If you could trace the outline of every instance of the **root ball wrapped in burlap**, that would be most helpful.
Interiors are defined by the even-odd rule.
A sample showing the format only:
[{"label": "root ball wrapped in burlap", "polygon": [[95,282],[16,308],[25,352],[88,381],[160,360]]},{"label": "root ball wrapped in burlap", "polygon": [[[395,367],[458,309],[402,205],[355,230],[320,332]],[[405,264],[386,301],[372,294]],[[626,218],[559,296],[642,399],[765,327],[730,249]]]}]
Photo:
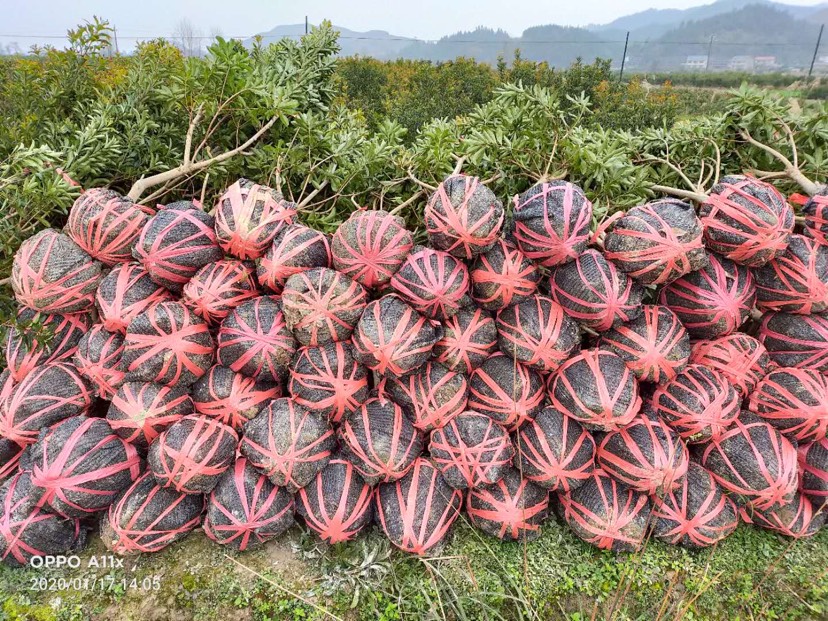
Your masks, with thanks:
[{"label": "root ball wrapped in burlap", "polygon": [[227,254],[242,260],[257,259],[263,255],[279,231],[292,223],[297,211],[296,205],[285,200],[279,192],[268,187],[257,184],[245,178],[241,178],[226,189],[217,202],[215,209],[215,230],[218,244]]},{"label": "root ball wrapped in burlap", "polygon": [[468,394],[468,383],[464,375],[454,372],[436,361],[429,361],[411,374],[400,377],[389,377],[385,388],[393,401],[401,405],[417,429],[428,431],[446,424],[466,408]]},{"label": "root ball wrapped in burlap", "polygon": [[757,307],[763,311],[776,311],[800,314],[822,313],[828,309],[828,247],[801,235],[792,235],[786,250],[768,263],[753,271],[757,294]]},{"label": "root ball wrapped in burlap", "polygon": [[183,286],[182,301],[210,325],[216,325],[229,315],[233,309],[249,299],[257,297],[258,293],[252,271],[249,266],[239,260],[222,260],[205,266],[197,271],[189,281]]},{"label": "root ball wrapped in burlap", "polygon": [[593,211],[592,204],[579,186],[566,181],[556,180],[535,185],[514,199],[513,218],[510,236],[521,251],[530,259],[548,267],[552,267],[573,260],[588,247]]},{"label": "root ball wrapped in burlap", "polygon": [[749,399],[749,409],[763,419],[776,427],[784,435],[793,441],[805,443],[822,440],[828,435],[828,378],[812,370],[792,368],[781,368],[770,371],[758,384]]},{"label": "root ball wrapped in burlap", "polygon": [[129,264],[117,265],[105,275],[98,286],[95,299],[100,321],[107,330],[124,334],[130,322],[137,316],[145,312],[157,302],[171,301],[175,298],[166,288],[154,282],[147,271],[138,262]]},{"label": "root ball wrapped in burlap", "polygon": [[428,248],[422,248],[409,255],[405,261],[391,279],[391,286],[402,298],[418,312],[431,319],[444,320],[456,314],[468,301],[470,278],[467,266],[461,261],[448,253]]},{"label": "root ball wrapped in burlap", "polygon": [[278,384],[267,382],[260,382],[235,372],[230,368],[222,366],[215,366],[192,386],[192,398],[195,410],[200,414],[214,418],[227,425],[240,433],[246,423],[256,417],[270,401],[281,396],[281,390]]},{"label": "root ball wrapped in burlap", "polygon": [[428,201],[424,215],[429,241],[434,248],[445,251],[461,259],[471,259],[488,250],[495,244],[503,225],[505,215],[502,203],[478,178],[462,175],[453,175],[442,181]]},{"label": "root ball wrapped in burlap", "polygon": [[411,233],[405,229],[404,220],[387,212],[371,210],[360,210],[352,213],[350,217],[338,227],[331,240],[332,265],[335,269],[367,288],[375,288],[387,285],[411,252],[413,245],[413,239]]},{"label": "root ball wrapped in burlap", "polygon": [[741,402],[738,393],[723,376],[705,366],[694,364],[688,366],[672,380],[657,387],[651,402],[654,413],[669,425],[688,443],[705,442],[719,438],[739,415]]},{"label": "root ball wrapped in burlap", "polygon": [[528,421],[518,429],[514,439],[516,448],[515,466],[528,480],[553,491],[570,491],[582,485],[593,473],[596,446],[591,434],[577,421],[551,407],[547,407],[537,414],[534,420]]},{"label": "root ball wrapped in burlap", "polygon": [[104,419],[84,417],[72,417],[56,425],[43,434],[31,449],[31,479],[33,491],[39,496],[39,505],[61,516],[71,518],[83,518],[108,507],[119,494],[133,483],[140,475],[142,464],[135,447],[121,439]]},{"label": "root ball wrapped in burlap", "polygon": [[808,497],[816,508],[820,508],[828,503],[828,438],[811,443],[798,445],[798,460],[800,471],[800,481],[799,490]]},{"label": "root ball wrapped in burlap", "polygon": [[257,276],[259,284],[266,289],[275,293],[281,293],[288,278],[294,274],[314,268],[329,268],[332,262],[330,243],[326,235],[301,224],[292,224],[283,228],[276,236],[270,246],[261,258],[257,259]]},{"label": "root ball wrapped in burlap", "polygon": [[214,218],[203,211],[191,202],[180,201],[168,205],[156,213],[146,224],[133,251],[133,256],[146,269],[153,281],[178,294],[200,268],[223,259],[223,251],[218,245],[214,229]]},{"label": "root ball wrapped in burlap", "polygon": [[373,491],[349,461],[336,456],[316,476],[314,480],[296,494],[296,509],[298,514],[302,516],[307,526],[325,542],[332,544],[353,540],[362,530],[369,526],[373,518]]},{"label": "root ball wrapped in burlap", "polygon": [[129,381],[155,382],[170,385],[190,385],[207,372],[214,362],[214,342],[206,322],[195,314],[181,302],[170,301],[158,303],[133,319],[128,326],[124,342],[123,365]]},{"label": "root ball wrapped in burlap", "polygon": [[741,332],[738,332],[709,341],[697,341],[693,346],[690,361],[694,364],[705,366],[721,374],[737,391],[742,398],[746,398],[754,390],[757,383],[770,371],[772,364],[766,348],[757,339]]},{"label": "root ball wrapped in burlap", "polygon": [[242,551],[254,548],[282,534],[294,524],[294,498],[287,489],[273,485],[266,476],[254,468],[245,457],[240,457],[221,477],[208,498],[203,526],[205,534],[214,542]]},{"label": "root ball wrapped in burlap", "polygon": [[108,188],[92,188],[82,193],[74,203],[69,213],[65,231],[84,251],[94,258],[109,266],[129,262],[132,258],[132,252],[140,234],[149,219],[148,215],[127,198]]},{"label": "root ball wrapped in burlap", "polygon": [[148,465],[159,484],[179,492],[190,494],[202,494],[210,492],[215,486],[221,476],[233,463],[238,445],[238,436],[232,428],[212,418],[201,415],[189,415],[172,424],[150,446],[147,458]]},{"label": "root ball wrapped in burlap", "polygon": [[538,372],[520,364],[499,352],[486,359],[471,375],[469,381],[469,396],[467,405],[468,409],[488,415],[511,431],[517,428],[525,421],[533,418],[542,409],[545,399],[545,392],[542,378]]},{"label": "root ball wrapped in burlap", "polygon": [[338,435],[343,452],[343,457],[351,462],[367,483],[372,486],[380,482],[384,483],[396,481],[405,475],[422,452],[424,447],[424,442],[421,434],[404,414],[402,408],[392,401],[383,397],[376,397],[370,399],[357,411],[344,420],[339,430]]},{"label": "root ball wrapped in burlap", "polygon": [[757,336],[767,350],[773,362],[780,366],[810,369],[823,373],[828,372],[828,314],[803,316],[784,313],[766,313],[764,317]]},{"label": "root ball wrapped in burlap", "polygon": [[639,284],[620,271],[597,250],[588,249],[573,261],[555,268],[550,279],[551,296],[575,321],[599,331],[605,331],[618,324],[630,321],[640,315],[643,290]]},{"label": "root ball wrapped in burlap", "polygon": [[336,445],[335,433],[324,417],[299,405],[293,399],[281,398],[273,401],[255,418],[245,425],[240,451],[253,466],[261,470],[276,486],[285,487],[294,492],[311,482],[315,476],[328,462]]},{"label": "root ball wrapped in burlap", "polygon": [[125,379],[125,373],[122,362],[124,347],[124,337],[120,333],[107,331],[102,325],[96,324],[80,340],[76,351],[73,357],[73,362],[78,370],[89,382],[92,386],[96,396],[106,400],[111,400]]},{"label": "root ball wrapped in burlap", "polygon": [[102,277],[102,264],[91,257],[69,237],[53,229],[44,229],[23,242],[15,254],[12,266],[11,283],[17,302],[36,311],[64,314],[82,312],[93,307],[95,294]]},{"label": "root ball wrapped in burlap", "polygon": [[451,488],[436,468],[426,459],[418,458],[404,477],[396,482],[381,484],[376,491],[377,520],[384,533],[393,544],[406,552],[421,555],[427,554],[435,550],[448,534],[462,507],[463,495],[461,491]]},{"label": "root ball wrapped in burlap", "polygon": [[121,437],[143,451],[169,426],[195,411],[186,386],[170,387],[155,383],[127,382],[120,386],[113,397],[106,415],[107,420],[114,431]]},{"label": "root ball wrapped in burlap", "polygon": [[717,483],[711,473],[696,462],[690,461],[686,476],[681,478],[677,487],[660,498],[653,498],[653,511],[652,516],[653,536],[662,541],[671,545],[679,545],[693,549],[708,547],[714,545],[734,532],[739,522],[739,514],[736,506]]},{"label": "root ball wrapped in burlap", "polygon": [[478,308],[473,310],[464,309],[442,323],[442,335],[432,349],[434,359],[453,371],[469,375],[491,355],[495,353],[498,347],[496,322],[488,311]]},{"label": "root ball wrapped in burlap", "polygon": [[817,534],[826,523],[826,513],[815,507],[805,495],[797,492],[791,500],[783,505],[767,509],[757,509],[749,506],[743,509],[743,514],[747,520],[759,527],[770,530],[795,539],[801,539],[811,537]]},{"label": "root ball wrapped in burlap", "polygon": [[604,245],[606,258],[629,276],[645,284],[665,284],[693,271],[701,269],[707,265],[708,259],[703,243],[703,229],[692,205],[683,201],[668,198],[654,201],[631,209],[620,218],[610,223],[606,230]]},{"label": "root ball wrapped in burlap", "polygon": [[296,339],[304,346],[319,346],[331,342],[347,340],[365,310],[368,300],[367,293],[361,285],[343,274],[327,268],[316,268],[292,275],[286,282],[282,298],[283,310],[287,325],[293,332]]},{"label": "root ball wrapped in burlap", "polygon": [[473,525],[484,532],[500,539],[509,541],[533,539],[539,537],[541,524],[547,517],[549,501],[549,494],[547,490],[522,477],[517,469],[509,467],[504,470],[503,475],[496,483],[481,486],[468,492],[466,507],[468,515]]},{"label": "root ball wrapped in burlap", "polygon": [[130,556],[142,553],[157,552],[182,539],[199,526],[206,499],[202,494],[185,494],[157,484],[151,472],[146,472],[127,489],[111,506],[101,524],[101,538],[107,549],[117,554]]},{"label": "root ball wrapped in burlap", "polygon": [[565,361],[580,344],[581,334],[577,323],[565,313],[561,306],[549,298],[536,295],[523,302],[511,306],[498,313],[497,320],[498,340],[500,351],[519,362],[545,373],[553,372]]},{"label": "root ball wrapped in burlap", "polygon": [[487,310],[496,311],[526,300],[536,292],[540,278],[540,273],[535,265],[519,250],[513,244],[502,239],[497,239],[491,248],[476,258],[470,268],[471,288],[471,296],[478,305]]},{"label": "root ball wrapped in burlap", "polygon": [[711,190],[706,201],[701,204],[699,212],[704,227],[706,244],[709,249],[737,263],[751,267],[760,267],[784,251],[794,227],[794,213],[780,192],[769,184],[752,177],[732,175],[723,177]]},{"label": "root ball wrapped in burlap", "polygon": [[431,432],[429,448],[432,463],[438,468],[448,484],[457,489],[475,488],[497,482],[512,462],[514,449],[506,429],[487,416],[473,411],[467,411],[458,415],[445,425]]},{"label": "root ball wrapped in burlap", "polygon": [[353,337],[354,353],[356,359],[370,369],[382,375],[403,375],[411,372],[421,366],[431,355],[432,348],[438,339],[438,332],[429,320],[417,312],[395,294],[388,294],[377,300],[368,304],[355,328]]}]

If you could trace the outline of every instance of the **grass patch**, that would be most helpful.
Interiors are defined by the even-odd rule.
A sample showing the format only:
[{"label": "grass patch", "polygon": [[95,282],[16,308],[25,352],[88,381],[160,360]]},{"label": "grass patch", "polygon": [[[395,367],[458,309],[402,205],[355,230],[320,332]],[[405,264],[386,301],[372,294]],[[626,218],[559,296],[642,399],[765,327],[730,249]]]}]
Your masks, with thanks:
[{"label": "grass patch", "polygon": [[[820,619],[828,614],[828,530],[809,540],[795,542],[745,525],[716,548],[694,552],[650,542],[641,554],[619,555],[597,550],[576,539],[567,527],[550,520],[539,539],[528,543],[504,543],[480,534],[463,521],[457,526],[447,546],[426,560],[397,553],[377,530],[355,542],[331,547],[321,545],[298,528],[261,549],[239,555],[214,545],[199,532],[159,554],[129,558],[120,569],[85,568],[87,559],[107,554],[96,537],[81,556],[83,567],[73,570],[0,569],[0,619],[72,620],[77,619],[334,619],[385,621],[432,619],[486,620],[605,619]],[[87,589],[31,590],[33,579],[44,576],[67,579],[105,580],[109,586]],[[158,589],[135,587],[158,577]],[[227,554],[246,567],[230,561]]]}]

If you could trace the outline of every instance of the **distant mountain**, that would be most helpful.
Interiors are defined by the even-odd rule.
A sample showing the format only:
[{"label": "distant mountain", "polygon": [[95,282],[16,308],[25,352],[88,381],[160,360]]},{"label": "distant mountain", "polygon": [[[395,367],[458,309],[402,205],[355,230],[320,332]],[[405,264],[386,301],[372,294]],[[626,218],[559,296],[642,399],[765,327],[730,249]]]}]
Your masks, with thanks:
[{"label": "distant mountain", "polygon": [[[333,28],[340,33],[339,44],[341,48],[340,56],[370,56],[381,59],[397,58],[402,50],[416,39],[398,36],[381,30],[373,30],[361,32],[334,25]],[[244,41],[244,45],[250,46],[256,38],[260,38],[264,44],[275,42],[284,37],[297,38],[305,33],[305,24],[280,25],[268,31],[260,33],[251,38]]]},{"label": "distant mountain", "polygon": [[651,71],[681,67],[689,56],[706,56],[710,52],[709,65],[711,69],[728,69],[734,57],[741,57],[742,62],[754,62],[754,57],[765,57],[762,61],[776,66],[767,68],[806,67],[810,61],[819,28],[817,24],[794,18],[789,12],[775,7],[770,3],[748,5],[738,10],[696,21],[688,21],[652,42],[640,42],[632,45],[629,54],[632,58],[631,69]]},{"label": "distant mountain", "polygon": [[[493,64],[501,57],[510,59],[518,48],[525,59],[546,62],[555,67],[567,66],[579,57],[588,63],[597,57],[612,59],[616,66],[620,64],[626,31],[632,32],[627,56],[629,70],[642,71],[674,70],[684,68],[691,55],[697,64],[711,52],[709,68],[718,69],[754,67],[758,55],[763,70],[808,67],[820,23],[828,23],[828,2],[810,7],[796,6],[768,0],[719,0],[713,3],[684,10],[649,10],[623,17],[604,25],[581,28],[550,24],[528,28],[519,37],[512,37],[506,31],[480,27],[470,32],[458,32],[434,41],[425,41],[377,30],[361,32],[334,25],[340,33],[341,56],[370,56],[381,60],[420,59],[437,62],[466,57]],[[258,35],[266,44],[284,37],[299,38],[305,31],[305,24],[281,25]],[[244,41],[245,45],[252,45],[254,38]],[[823,48],[828,55],[828,37]],[[710,49],[711,35],[715,41]]]},{"label": "distant mountain", "polygon": [[782,11],[794,18],[807,19],[812,15],[828,8],[828,2],[813,6],[792,5],[768,0],[719,0],[713,3],[690,8],[685,10],[669,9],[651,9],[619,18],[607,24],[590,26],[589,29],[595,31],[630,31],[634,39],[659,37],[687,22],[703,20],[742,9],[751,5],[760,5]]}]

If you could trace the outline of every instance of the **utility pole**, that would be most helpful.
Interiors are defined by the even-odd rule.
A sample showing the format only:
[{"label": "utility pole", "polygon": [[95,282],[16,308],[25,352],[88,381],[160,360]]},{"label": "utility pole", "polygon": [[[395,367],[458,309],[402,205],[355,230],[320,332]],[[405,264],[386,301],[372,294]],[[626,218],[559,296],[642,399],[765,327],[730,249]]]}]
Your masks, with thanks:
[{"label": "utility pole", "polygon": [[820,29],[815,48],[808,74],[809,79],[812,77],[813,69],[818,56],[818,53],[825,26],[823,23],[820,28]]},{"label": "utility pole", "polygon": [[117,36],[117,28],[113,26],[113,36],[115,47],[115,52],[117,56],[119,53],[118,41]]},{"label": "utility pole", "polygon": [[307,36],[309,28],[308,27],[308,17],[306,14],[305,19],[305,33]]},{"label": "utility pole", "polygon": [[622,81],[623,79],[624,70],[628,47],[630,32],[627,30],[626,35],[624,49],[619,77],[619,81]]},{"label": "utility pole", "polygon": [[709,70],[711,62],[712,54],[712,50],[714,39],[714,35],[711,35],[708,46],[707,57],[707,61],[705,67],[705,73]]}]

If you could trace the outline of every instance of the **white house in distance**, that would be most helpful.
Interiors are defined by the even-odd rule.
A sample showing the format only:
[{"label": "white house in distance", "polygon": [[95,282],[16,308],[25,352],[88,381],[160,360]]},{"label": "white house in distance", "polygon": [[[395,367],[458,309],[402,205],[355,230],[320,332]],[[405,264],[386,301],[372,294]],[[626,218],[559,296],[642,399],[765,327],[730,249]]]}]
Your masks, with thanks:
[{"label": "white house in distance", "polygon": [[708,55],[689,55],[681,66],[686,70],[693,71],[706,70],[708,66]]}]

